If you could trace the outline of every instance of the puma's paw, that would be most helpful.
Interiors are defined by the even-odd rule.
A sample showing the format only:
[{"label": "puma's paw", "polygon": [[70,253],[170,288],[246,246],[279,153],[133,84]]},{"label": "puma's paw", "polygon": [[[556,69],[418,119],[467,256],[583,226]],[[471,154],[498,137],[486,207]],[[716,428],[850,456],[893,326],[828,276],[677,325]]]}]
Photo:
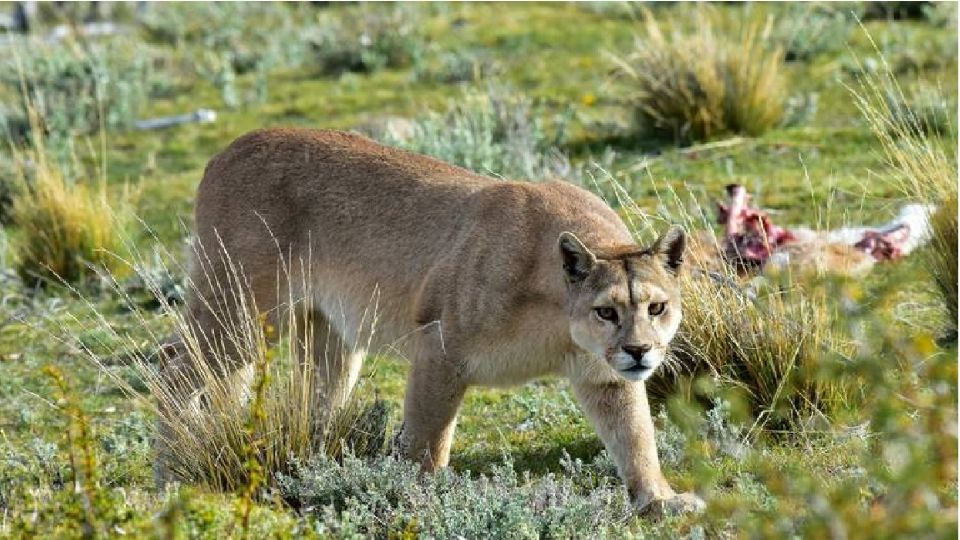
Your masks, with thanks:
[{"label": "puma's paw", "polygon": [[644,511],[651,516],[655,518],[659,518],[667,516],[672,516],[689,513],[698,513],[703,512],[706,508],[706,504],[700,497],[693,493],[687,492],[660,499],[655,499],[648,504]]}]

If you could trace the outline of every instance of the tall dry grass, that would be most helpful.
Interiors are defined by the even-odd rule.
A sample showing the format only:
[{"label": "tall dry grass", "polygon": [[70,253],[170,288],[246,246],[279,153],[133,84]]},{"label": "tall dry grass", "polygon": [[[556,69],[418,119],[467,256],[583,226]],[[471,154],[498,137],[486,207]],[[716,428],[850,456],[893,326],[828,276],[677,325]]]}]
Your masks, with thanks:
[{"label": "tall dry grass", "polygon": [[949,318],[947,331],[955,341],[957,335],[958,227],[957,204],[958,197],[957,140],[956,127],[949,118],[942,118],[943,125],[933,125],[931,121],[910,108],[899,105],[910,102],[897,80],[893,71],[874,44],[883,67],[874,74],[867,73],[860,78],[858,87],[848,87],[860,111],[880,143],[885,157],[893,173],[893,183],[907,197],[919,202],[936,204],[938,209],[931,217],[931,234],[928,248],[922,251],[923,265],[943,301]]},{"label": "tall dry grass", "polygon": [[119,248],[121,233],[126,223],[129,195],[126,191],[114,206],[109,202],[105,177],[93,179],[91,183],[69,180],[48,151],[37,111],[30,108],[30,122],[33,128],[30,144],[24,147],[13,146],[15,188],[11,197],[10,220],[17,230],[14,241],[16,270],[25,281],[31,283],[45,282],[49,280],[75,282],[93,274],[96,268],[111,268],[116,260],[111,254]]},{"label": "tall dry grass", "polygon": [[777,125],[782,121],[787,96],[782,50],[772,35],[774,27],[771,19],[762,19],[744,12],[743,20],[732,22],[719,10],[702,7],[695,11],[694,20],[688,23],[677,18],[658,20],[650,10],[644,10],[643,35],[637,38],[632,51],[612,58],[621,76],[632,89],[631,101],[638,130],[651,135],[671,137],[679,142],[699,141],[727,133],[757,135]]},{"label": "tall dry grass", "polygon": [[[116,280],[113,287],[130,309],[148,336],[121,333],[89,302],[89,316],[74,322],[95,329],[99,342],[78,345],[118,386],[169,428],[157,433],[169,479],[199,484],[215,490],[244,492],[248,500],[298,460],[302,462],[319,453],[337,458],[348,452],[358,455],[375,454],[384,448],[388,410],[365,389],[367,379],[361,378],[350,399],[341,407],[332,411],[324,400],[317,372],[326,366],[312,363],[315,345],[331,351],[334,345],[314,342],[311,331],[311,310],[306,302],[290,298],[278,309],[267,314],[259,310],[240,267],[223,254],[231,269],[225,282],[214,282],[219,295],[240,307],[221,318],[222,336],[234,356],[227,357],[223,347],[206,347],[211,331],[192,324],[186,308],[164,302],[163,284],[181,271],[168,253],[161,258],[160,268],[144,268],[135,248],[129,247],[136,259],[125,262],[142,280],[161,306],[159,314],[142,311]],[[125,358],[137,375],[133,381],[116,374],[94,353],[94,349],[118,350],[126,351]],[[344,353],[366,348],[374,332],[376,313],[374,298],[368,311],[370,332],[362,333],[357,342],[344,346]],[[164,356],[175,350],[183,356],[174,377],[162,371]],[[156,330],[158,315],[179,341],[173,347],[167,334]],[[190,296],[198,295],[198,287],[187,278],[184,286]],[[239,369],[227,377],[221,375],[223,365],[239,365]],[[209,261],[205,253],[196,259]]]}]

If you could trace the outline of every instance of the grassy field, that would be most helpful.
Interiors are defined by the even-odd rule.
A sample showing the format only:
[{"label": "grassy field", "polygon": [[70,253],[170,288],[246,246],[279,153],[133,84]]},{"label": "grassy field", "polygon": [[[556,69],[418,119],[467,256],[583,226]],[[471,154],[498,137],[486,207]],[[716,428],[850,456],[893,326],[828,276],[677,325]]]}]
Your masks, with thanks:
[{"label": "grassy field", "polygon": [[[904,90],[887,112],[910,110],[929,130],[905,134],[943,152],[950,179],[956,177],[957,25],[955,5],[935,5],[915,17],[878,16],[876,6],[863,4],[724,4],[703,8],[678,2],[644,8],[633,3],[600,2],[587,4],[255,5],[151,5],[145,14],[117,5],[118,35],[49,41],[12,35],[0,48],[0,126],[7,142],[0,152],[0,535],[14,537],[147,536],[170,537],[533,537],[602,536],[955,538],[957,530],[957,352],[955,322],[937,286],[929,248],[876,267],[862,280],[826,277],[753,285],[772,292],[761,309],[717,303],[713,317],[776,312],[790,324],[818,324],[815,343],[781,338],[805,351],[766,354],[784,384],[772,402],[760,402],[757,378],[701,376],[655,382],[672,390],[656,400],[659,447],[666,476],[678,490],[695,490],[709,502],[706,514],[654,521],[633,515],[609,459],[563,380],[540,380],[512,389],[471,389],[461,412],[450,471],[428,479],[389,457],[311,457],[232,494],[189,483],[159,492],[152,481],[152,408],[123,388],[145,393],[144,370],[129,359],[148,355],[173,322],[148,288],[154,277],[176,297],[192,219],[192,198],[207,160],[248,129],[284,125],[353,129],[398,117],[416,123],[413,135],[384,139],[501,176],[537,179],[558,174],[602,194],[627,218],[641,212],[658,224],[703,209],[709,221],[726,184],[743,183],[779,223],[826,227],[887,222],[908,199],[944,206],[950,191],[904,190],[903,167],[889,156],[853,93],[869,94],[863,78],[896,83]],[[617,67],[651,41],[651,19],[686,36],[711,23],[718,41],[742,34],[744,21],[755,21],[782,87],[760,87],[755,99],[778,116],[757,130],[718,129],[707,136],[653,133],[642,124],[640,83]],[[52,174],[62,178],[65,193],[84,185],[90,214],[69,214],[80,223],[103,217],[104,199],[114,210],[110,257],[86,256],[110,268],[95,274],[82,264],[68,283],[37,279],[23,255],[42,229],[68,225],[64,218],[27,221],[37,184]],[[407,364],[385,355],[368,359],[361,391],[385,401],[393,426],[399,424]],[[216,122],[145,131],[134,128],[137,119],[189,113],[201,107],[217,110]],[[750,351],[714,360],[722,364],[781,349],[763,339],[779,333],[740,337]],[[834,400],[804,408],[808,387],[838,382]],[[74,15],[44,8],[35,33],[40,37]],[[745,106],[745,97],[726,107],[728,118]],[[735,58],[746,50],[734,37]],[[796,355],[808,365],[787,364]]]}]

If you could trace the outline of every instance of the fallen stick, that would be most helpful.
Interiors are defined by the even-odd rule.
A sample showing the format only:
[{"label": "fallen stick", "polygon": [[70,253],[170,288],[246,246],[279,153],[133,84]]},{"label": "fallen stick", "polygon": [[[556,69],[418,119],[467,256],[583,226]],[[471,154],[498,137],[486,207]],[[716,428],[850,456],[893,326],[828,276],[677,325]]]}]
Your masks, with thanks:
[{"label": "fallen stick", "polygon": [[211,123],[216,121],[216,113],[214,110],[201,108],[192,113],[135,121],[135,127],[139,130],[146,130],[161,129],[187,123]]}]

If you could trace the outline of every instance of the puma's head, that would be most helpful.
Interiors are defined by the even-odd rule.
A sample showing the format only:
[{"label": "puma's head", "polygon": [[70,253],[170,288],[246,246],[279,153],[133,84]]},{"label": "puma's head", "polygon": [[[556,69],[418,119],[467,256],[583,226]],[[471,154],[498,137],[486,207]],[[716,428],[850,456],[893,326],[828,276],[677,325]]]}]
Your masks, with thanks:
[{"label": "puma's head", "polygon": [[559,248],[567,285],[567,308],[572,339],[580,348],[601,358],[622,377],[635,381],[647,379],[664,359],[670,342],[677,330],[681,319],[681,303],[678,276],[685,247],[685,234],[679,227],[673,227],[647,249],[634,246],[589,249],[571,232],[563,232],[559,238]]}]

